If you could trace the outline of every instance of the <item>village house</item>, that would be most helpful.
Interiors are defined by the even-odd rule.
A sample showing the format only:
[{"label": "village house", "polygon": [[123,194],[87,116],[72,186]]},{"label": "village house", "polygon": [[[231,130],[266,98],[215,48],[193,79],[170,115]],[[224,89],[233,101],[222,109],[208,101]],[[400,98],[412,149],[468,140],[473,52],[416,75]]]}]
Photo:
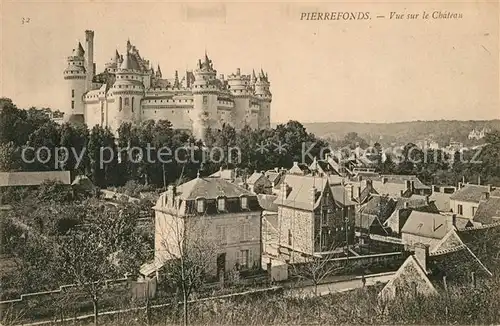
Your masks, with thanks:
[{"label": "village house", "polygon": [[275,168],[274,170],[269,170],[265,172],[266,177],[268,178],[271,183],[272,187],[272,194],[278,194],[280,190],[280,185],[283,180],[284,180],[284,176],[288,170],[284,169]]},{"label": "village house", "polygon": [[361,233],[372,234],[389,235],[384,225],[384,223],[394,210],[396,204],[395,200],[387,196],[374,195],[366,204],[360,208],[356,215],[355,222],[355,230]]},{"label": "village house", "polygon": [[452,210],[450,202],[451,202],[451,197],[456,191],[456,187],[452,186],[443,186],[431,185],[432,192],[430,196],[430,200],[434,202],[439,211],[444,212],[451,212]]},{"label": "village house", "polygon": [[418,243],[430,246],[431,251],[447,233],[449,231],[456,228],[456,216],[454,215],[448,216],[439,214],[422,212],[413,209],[409,215],[404,225],[401,230],[401,235],[402,241],[406,248],[411,248]]},{"label": "village house", "polygon": [[299,175],[309,175],[311,172],[308,165],[304,163],[294,162],[293,161],[293,166],[288,170],[288,174]]},{"label": "village house", "polygon": [[496,189],[490,193],[484,192],[479,202],[478,208],[473,218],[473,221],[484,225],[496,223],[500,222],[500,189]]},{"label": "village house", "polygon": [[217,274],[234,269],[247,270],[260,267],[261,239],[261,209],[256,195],[247,190],[221,178],[204,178],[198,177],[177,187],[169,186],[168,190],[162,194],[153,208],[155,212],[155,257],[154,262],[155,268],[160,268],[167,260],[174,259],[180,256],[179,240],[192,239],[206,243],[208,247],[215,247],[217,256],[212,265],[213,269]]},{"label": "village house", "polygon": [[309,170],[314,174],[321,177],[325,176],[334,175],[340,176],[340,175],[330,164],[327,160],[319,160],[318,161],[316,157],[314,157],[313,162],[309,166]]},{"label": "village house", "polygon": [[488,199],[490,194],[494,189],[491,185],[485,185],[487,186],[473,184],[469,184],[459,183],[459,186],[457,190],[450,198],[450,205],[452,212],[460,216],[472,219],[476,213],[479,206],[480,202]]},{"label": "village house", "polygon": [[[287,174],[283,183],[280,194],[275,202],[278,206],[278,222],[279,244],[280,250],[288,261],[292,263],[306,261],[308,257],[321,255],[323,253],[331,251],[345,245],[347,239],[352,242],[354,234],[353,221],[346,216],[353,216],[354,211],[347,211],[342,209],[337,200],[343,202],[343,200],[335,198],[327,178],[323,178],[312,176],[303,176]],[[353,206],[348,205],[348,210],[354,210]]]},{"label": "village house", "polygon": [[414,253],[408,257],[388,283],[384,287],[381,291],[378,296],[380,302],[387,303],[399,296],[414,296],[418,295],[427,296],[436,295],[450,286],[457,285],[461,286],[466,285],[475,286],[476,280],[491,277],[493,274],[473,252],[470,248],[461,241],[457,241],[453,246],[443,250],[431,252],[429,250],[429,246],[419,243],[415,244],[414,249]]},{"label": "village house", "polygon": [[387,195],[393,197],[407,197],[413,194],[423,195],[427,195],[431,193],[431,188],[420,181],[416,176],[412,175],[383,175],[376,179],[372,179],[372,183],[373,187],[379,194],[383,195]]},{"label": "village house", "polygon": [[264,171],[260,172],[255,171],[252,175],[246,179],[246,186],[247,184],[249,190],[254,193],[257,194],[272,194],[272,189],[273,187],[271,182],[266,176]]},{"label": "village house", "polygon": [[384,227],[388,228],[392,234],[399,235],[411,212],[414,210],[422,212],[433,213],[437,214],[440,212],[435,205],[434,202],[430,201],[429,196],[413,195],[407,198],[403,197],[393,199],[395,200],[395,205],[393,210],[388,218],[384,221]]}]

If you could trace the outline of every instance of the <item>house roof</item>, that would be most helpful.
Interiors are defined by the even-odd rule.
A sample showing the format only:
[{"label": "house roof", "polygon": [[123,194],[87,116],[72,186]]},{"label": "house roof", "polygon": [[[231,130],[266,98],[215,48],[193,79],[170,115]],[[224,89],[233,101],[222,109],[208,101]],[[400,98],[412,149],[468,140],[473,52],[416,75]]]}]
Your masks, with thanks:
[{"label": "house roof", "polygon": [[321,197],[320,195],[314,202],[312,199],[312,188],[314,187],[318,193],[323,191],[328,183],[328,179],[324,177],[307,176],[288,174],[285,176],[284,183],[290,188],[289,193],[286,199],[277,198],[275,202],[277,205],[291,207],[299,209],[312,211],[316,208]]},{"label": "house roof", "polygon": [[72,183],[73,186],[82,187],[80,188],[89,191],[93,190],[95,188],[94,185],[90,179],[86,176],[82,175],[78,175]]},{"label": "house roof", "polygon": [[449,212],[451,208],[450,203],[450,199],[452,194],[448,194],[439,192],[434,192],[430,195],[429,199],[434,202],[434,203],[439,210],[440,211],[445,212]]},{"label": "house roof", "polygon": [[262,178],[266,178],[264,174],[260,172],[255,172],[246,180],[247,184],[255,184],[258,180]]},{"label": "house roof", "polygon": [[408,208],[415,208],[424,206],[428,206],[429,204],[427,201],[426,196],[414,195],[413,195],[409,197],[399,197],[395,199],[396,203],[395,209],[400,209],[405,208],[405,204],[406,206],[407,204]]},{"label": "house roof", "polygon": [[471,184],[467,184],[462,187],[462,188],[457,190],[450,198],[452,200],[470,202],[474,202],[479,203],[480,200],[483,192],[489,192],[489,188],[490,187],[486,186]]},{"label": "house roof", "polygon": [[500,237],[500,226],[494,226],[490,227],[477,228],[473,228],[464,230],[458,230],[457,233],[464,244],[471,249],[471,250],[484,264],[487,268],[497,273],[500,269],[500,257],[497,255],[500,250],[500,243],[497,241]]},{"label": "house roof", "polygon": [[439,214],[422,212],[413,209],[408,218],[401,231],[401,233],[407,233],[424,237],[438,239],[442,239],[450,229],[449,227],[448,220],[450,217]]},{"label": "house roof", "polygon": [[374,190],[379,194],[384,195],[388,195],[394,197],[400,197],[401,195],[401,191],[404,191],[403,192],[407,190],[406,185],[403,183],[393,183],[388,181],[384,182],[381,180],[372,180],[372,185]]},{"label": "house roof", "polygon": [[70,171],[47,171],[43,172],[0,172],[0,187],[13,186],[37,186],[41,184],[47,180],[55,180],[67,185],[71,184],[70,177]]},{"label": "house roof", "polygon": [[294,165],[288,170],[289,174],[294,174],[305,175],[310,173],[310,170],[307,164],[294,162]]},{"label": "house roof", "polygon": [[222,169],[210,175],[210,177],[221,178],[228,180],[232,180],[236,178],[237,174],[235,170],[233,169]]},{"label": "house roof", "polygon": [[483,224],[490,224],[500,222],[500,197],[492,197],[490,194],[490,198],[486,201],[480,201],[478,208],[473,218],[474,222],[479,222]]},{"label": "house roof", "polygon": [[278,210],[278,206],[275,202],[278,196],[274,195],[258,194],[257,196],[259,204],[262,208],[263,210],[273,212],[277,212]]},{"label": "house roof", "polygon": [[405,184],[406,180],[414,181],[414,185],[415,189],[431,189],[431,187],[426,185],[415,175],[381,175],[381,178],[387,178],[387,182],[390,183]]},{"label": "house roof", "polygon": [[385,196],[374,195],[366,204],[365,206],[361,208],[361,214],[367,214],[377,216],[383,220],[384,220],[391,215],[395,208],[396,204],[395,200]]},{"label": "house roof", "polygon": [[200,197],[207,199],[215,199],[218,197],[222,196],[230,198],[238,197],[243,195],[250,196],[256,196],[253,193],[233,183],[221,178],[206,178],[198,177],[177,187],[176,191],[180,198],[184,200],[193,200]]},{"label": "house roof", "polygon": [[343,185],[331,185],[330,188],[332,192],[334,200],[343,205],[344,206],[349,206],[356,205],[357,203],[351,199],[349,194]]}]

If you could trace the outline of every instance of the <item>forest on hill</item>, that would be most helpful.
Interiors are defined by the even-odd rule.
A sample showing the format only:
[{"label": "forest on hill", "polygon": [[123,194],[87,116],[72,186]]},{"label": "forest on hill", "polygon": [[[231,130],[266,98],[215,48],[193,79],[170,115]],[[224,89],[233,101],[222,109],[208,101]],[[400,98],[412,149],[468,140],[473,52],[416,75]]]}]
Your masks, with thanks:
[{"label": "forest on hill", "polygon": [[434,141],[438,142],[440,146],[445,146],[449,144],[450,140],[462,142],[466,145],[471,144],[477,144],[477,141],[470,141],[468,138],[469,133],[474,129],[479,130],[486,128],[493,130],[500,130],[500,119],[493,120],[471,120],[467,121],[451,120],[419,121],[388,123],[368,123],[346,122],[328,122],[306,123],[303,124],[307,131],[312,133],[321,138],[335,140],[343,139],[347,133],[354,131],[369,143],[378,142],[383,145],[389,145],[393,143],[402,144],[424,140]]}]

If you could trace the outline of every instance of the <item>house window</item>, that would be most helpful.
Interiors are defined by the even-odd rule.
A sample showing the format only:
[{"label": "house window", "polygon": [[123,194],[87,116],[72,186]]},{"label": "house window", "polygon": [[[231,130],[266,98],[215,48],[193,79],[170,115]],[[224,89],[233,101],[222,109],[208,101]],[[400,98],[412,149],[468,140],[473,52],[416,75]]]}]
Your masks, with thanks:
[{"label": "house window", "polygon": [[238,252],[238,262],[241,268],[248,268],[250,263],[251,250],[241,250],[239,251]]},{"label": "house window", "polygon": [[72,98],[74,98],[75,94],[75,92],[73,88],[72,90]]},{"label": "house window", "polygon": [[197,202],[197,212],[200,213],[204,213],[204,210],[205,206],[204,208],[205,204],[204,206],[205,203],[203,199],[198,199]]},{"label": "house window", "polygon": [[476,210],[477,212],[477,207],[472,207],[472,216],[475,216]]},{"label": "house window", "polygon": [[226,226],[220,225],[216,227],[217,235],[217,241],[221,244],[225,244],[227,243],[226,232]]},{"label": "house window", "polygon": [[288,229],[288,245],[291,246],[292,246],[292,233],[290,229]]},{"label": "house window", "polygon": [[249,232],[250,226],[250,224],[248,223],[244,223],[241,228],[240,231],[240,241],[246,241],[250,240]]},{"label": "house window", "polygon": [[225,211],[225,198],[218,198],[217,201],[217,206],[219,211]]},{"label": "house window", "polygon": [[74,109],[74,101],[71,101],[71,108]]},{"label": "house window", "polygon": [[248,207],[248,201],[247,197],[241,197],[241,208],[243,209],[247,209]]},{"label": "house window", "polygon": [[463,215],[463,207],[462,205],[458,205],[457,210],[459,211],[457,212],[459,215]]}]

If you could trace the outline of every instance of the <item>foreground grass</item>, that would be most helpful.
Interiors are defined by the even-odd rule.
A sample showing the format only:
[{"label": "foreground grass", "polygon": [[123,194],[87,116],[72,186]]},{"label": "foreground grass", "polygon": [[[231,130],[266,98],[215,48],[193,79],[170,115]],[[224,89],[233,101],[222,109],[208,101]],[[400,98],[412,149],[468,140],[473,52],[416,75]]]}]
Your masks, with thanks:
[{"label": "foreground grass", "polygon": [[[210,301],[191,305],[189,309],[190,325],[273,325],[336,324],[423,324],[432,325],[455,324],[500,324],[500,283],[496,280],[491,280],[477,288],[467,287],[452,288],[446,296],[444,292],[438,296],[425,298],[406,293],[404,297],[399,297],[389,304],[379,304],[376,297],[381,287],[373,287],[319,297],[299,299],[287,298],[277,294],[271,294]],[[130,313],[108,316],[101,316],[99,325],[146,326],[148,318],[143,310]],[[177,308],[163,308],[151,311],[150,318],[150,325],[169,325],[182,323],[181,307]],[[66,323],[66,325],[76,325],[81,326],[92,325],[94,321],[90,320]]]}]

